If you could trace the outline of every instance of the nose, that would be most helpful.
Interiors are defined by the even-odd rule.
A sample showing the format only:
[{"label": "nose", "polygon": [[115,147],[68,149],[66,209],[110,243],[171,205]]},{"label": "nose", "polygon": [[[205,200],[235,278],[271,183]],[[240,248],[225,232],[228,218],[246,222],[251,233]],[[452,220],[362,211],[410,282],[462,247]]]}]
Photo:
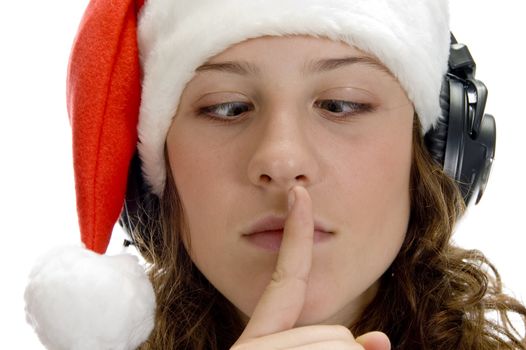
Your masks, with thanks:
[{"label": "nose", "polygon": [[259,187],[269,188],[274,187],[280,190],[287,190],[295,185],[310,186],[317,181],[319,173],[319,165],[317,159],[317,149],[310,135],[308,121],[296,112],[283,110],[274,112],[264,118],[265,122],[261,123],[254,139],[255,147],[248,165],[248,176],[251,182]]}]

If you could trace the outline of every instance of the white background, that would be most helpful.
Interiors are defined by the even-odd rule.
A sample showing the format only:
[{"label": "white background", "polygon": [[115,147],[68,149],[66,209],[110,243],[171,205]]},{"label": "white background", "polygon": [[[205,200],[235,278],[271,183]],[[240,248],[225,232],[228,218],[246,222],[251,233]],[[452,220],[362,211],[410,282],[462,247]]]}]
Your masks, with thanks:
[{"label": "white background", "polygon": [[[0,14],[0,216],[1,258],[0,321],[3,347],[22,349],[42,349],[36,337],[25,323],[23,292],[29,270],[35,258],[39,253],[59,244],[79,242],[74,199],[70,144],[71,135],[65,105],[65,78],[68,55],[75,32],[87,0],[37,1],[4,1]],[[498,266],[507,287],[519,298],[526,302],[526,281],[524,277],[526,232],[524,223],[526,194],[524,170],[526,143],[524,135],[526,127],[525,108],[526,59],[523,33],[525,33],[523,2],[519,0],[490,1],[486,0],[454,0],[451,5],[452,18],[451,27],[460,42],[467,43],[478,64],[477,77],[485,82],[490,92],[486,111],[495,115],[498,128],[497,157],[486,193],[480,205],[471,209],[459,227],[455,240],[464,247],[481,249]]]}]

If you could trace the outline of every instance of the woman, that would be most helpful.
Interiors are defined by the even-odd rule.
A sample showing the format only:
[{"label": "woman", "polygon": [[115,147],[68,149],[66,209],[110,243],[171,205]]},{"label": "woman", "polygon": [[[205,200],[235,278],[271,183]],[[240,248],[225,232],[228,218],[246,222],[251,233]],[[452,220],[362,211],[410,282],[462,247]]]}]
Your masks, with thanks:
[{"label": "woman", "polygon": [[[145,341],[140,348],[243,349],[291,348],[318,349],[491,349],[498,348],[522,349],[526,347],[506,317],[510,311],[526,318],[526,308],[502,293],[498,275],[482,254],[454,247],[449,241],[454,224],[464,209],[458,186],[447,177],[429,154],[422,140],[440,116],[439,97],[449,51],[447,3],[439,0],[415,2],[364,1],[198,2],[150,0],[142,6],[136,35],[134,2],[92,2],[84,19],[70,65],[70,109],[74,133],[79,214],[84,243],[91,249],[103,253],[122,203],[129,160],[135,149],[134,129],[138,113],[138,151],[143,171],[131,170],[124,222],[147,263],[157,304],[154,326],[133,318],[148,339],[124,335],[120,344],[91,340],[90,348],[132,348]],[[489,311],[497,311],[502,322],[485,319]],[[133,185],[137,175],[145,179],[145,186]],[[128,308],[141,308],[131,297]],[[138,75],[137,56],[143,73]],[[142,87],[139,106],[139,76]],[[138,35],[138,56],[134,44]]]}]

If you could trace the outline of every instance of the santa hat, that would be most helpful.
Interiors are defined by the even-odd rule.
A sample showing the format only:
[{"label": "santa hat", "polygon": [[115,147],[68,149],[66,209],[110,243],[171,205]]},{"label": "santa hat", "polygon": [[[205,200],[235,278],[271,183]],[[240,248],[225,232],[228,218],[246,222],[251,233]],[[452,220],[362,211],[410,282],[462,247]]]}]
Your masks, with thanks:
[{"label": "santa hat", "polygon": [[42,342],[51,349],[134,349],[147,338],[153,327],[155,300],[153,290],[141,266],[132,258],[102,256],[108,245],[112,230],[122,210],[131,158],[137,149],[143,166],[142,174],[152,193],[161,197],[166,181],[164,145],[169,126],[176,112],[183,89],[193,76],[196,68],[235,43],[262,36],[311,35],[344,42],[376,57],[394,74],[414,105],[424,131],[430,129],[440,114],[439,97],[443,77],[446,72],[450,41],[448,5],[446,0],[159,0],[92,0],[82,20],[72,53],[68,73],[68,109],[73,130],[73,150],[79,223],[82,241],[87,249],[62,249],[48,254],[33,271],[26,293],[26,311],[28,320],[35,328]]}]

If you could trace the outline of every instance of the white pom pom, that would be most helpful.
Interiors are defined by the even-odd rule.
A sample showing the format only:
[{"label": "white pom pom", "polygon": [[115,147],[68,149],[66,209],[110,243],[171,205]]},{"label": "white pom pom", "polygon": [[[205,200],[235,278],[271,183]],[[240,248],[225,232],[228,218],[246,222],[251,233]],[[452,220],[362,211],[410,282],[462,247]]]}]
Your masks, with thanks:
[{"label": "white pom pom", "polygon": [[154,326],[155,298],[153,288],[137,258],[131,255],[104,256],[79,247],[64,247],[53,250],[40,259],[30,274],[30,280],[25,292],[26,310],[26,317],[37,333],[41,341],[48,349],[57,350],[120,350],[135,349],[147,339]]}]

